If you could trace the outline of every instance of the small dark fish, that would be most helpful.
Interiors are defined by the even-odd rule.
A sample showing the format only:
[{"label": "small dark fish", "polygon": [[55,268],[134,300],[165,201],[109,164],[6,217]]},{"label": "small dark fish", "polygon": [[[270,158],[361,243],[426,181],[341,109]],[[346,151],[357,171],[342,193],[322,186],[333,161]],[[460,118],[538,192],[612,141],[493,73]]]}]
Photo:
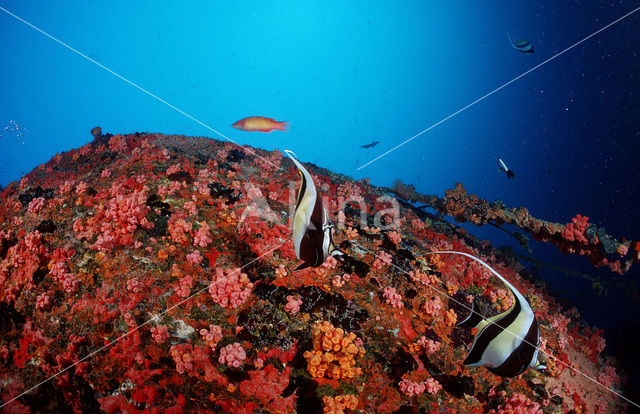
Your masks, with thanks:
[{"label": "small dark fish", "polygon": [[374,141],[370,143],[365,145],[361,145],[360,147],[365,149],[372,148],[379,144],[381,142],[377,141]]},{"label": "small dark fish", "polygon": [[508,33],[507,33],[510,44],[517,50],[523,53],[534,53],[534,49],[532,43],[528,41],[524,40],[522,40],[512,41]]},{"label": "small dark fish", "polygon": [[514,172],[507,167],[504,161],[500,158],[496,159],[500,169],[500,170],[504,171],[509,179],[513,178],[515,176]]}]

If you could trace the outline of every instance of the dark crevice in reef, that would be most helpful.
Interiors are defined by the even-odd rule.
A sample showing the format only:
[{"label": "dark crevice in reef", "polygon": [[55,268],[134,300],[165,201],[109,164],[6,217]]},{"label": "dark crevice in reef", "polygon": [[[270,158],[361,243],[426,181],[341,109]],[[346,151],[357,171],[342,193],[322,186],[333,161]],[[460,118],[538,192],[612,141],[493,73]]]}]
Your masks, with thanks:
[{"label": "dark crevice in reef", "polygon": [[42,220],[36,228],[40,233],[53,233],[56,231],[57,227],[53,221],[51,220]]},{"label": "dark crevice in reef", "polygon": [[25,316],[18,312],[15,308],[13,304],[8,304],[5,302],[0,302],[0,331],[4,333],[12,330],[11,325],[13,325],[13,329],[20,330],[26,321]]},{"label": "dark crevice in reef", "polygon": [[251,309],[244,309],[238,315],[238,324],[244,328],[238,335],[239,339],[251,341],[260,340],[260,342],[266,346],[275,347],[286,349],[292,345],[293,339],[287,334],[286,327],[288,326],[286,316],[276,310],[274,305],[268,302],[263,301],[255,304]]},{"label": "dark crevice in reef", "polygon": [[268,284],[260,284],[254,289],[254,293],[260,298],[273,303],[279,306],[284,306],[287,302],[286,298],[288,295],[301,297],[303,302],[300,308],[300,312],[305,312],[311,314],[322,314],[321,319],[328,320],[335,326],[340,327],[348,332],[358,332],[362,331],[361,324],[368,319],[369,315],[367,311],[363,308],[359,308],[339,294],[328,293],[315,286],[305,286],[295,289],[291,289]]},{"label": "dark crevice in reef", "polygon": [[[366,277],[370,270],[370,266],[362,261],[355,259],[349,256],[347,256],[339,262],[340,269],[346,273],[350,274],[354,274],[363,279]],[[345,241],[339,246],[342,248],[350,248],[350,242]]]},{"label": "dark crevice in reef", "polygon": [[[32,392],[22,397],[24,404],[29,407],[32,413],[53,413],[70,414],[74,412],[72,408],[66,400],[61,390],[52,383],[52,381],[48,381],[41,385]],[[82,400],[84,412],[99,412],[99,405],[96,399],[93,390],[84,380],[83,382],[91,390],[92,396],[92,401],[85,401],[84,397]],[[81,395],[85,396],[84,388]]]},{"label": "dark crevice in reef", "polygon": [[290,396],[294,391],[297,395],[296,406],[296,412],[301,413],[319,414],[323,412],[323,407],[322,401],[317,394],[318,383],[304,375],[299,375],[290,377],[288,386],[285,389],[282,394],[283,397]]},{"label": "dark crevice in reef", "polygon": [[0,237],[0,259],[4,260],[6,257],[10,248],[18,243],[18,240],[14,237],[9,238],[11,239],[1,239]]},{"label": "dark crevice in reef", "polygon": [[245,158],[245,154],[241,151],[236,148],[234,148],[228,152],[226,159],[229,162],[237,162],[241,161]]},{"label": "dark crevice in reef", "polygon": [[180,171],[167,175],[168,179],[172,181],[183,182],[188,183],[186,184],[191,184],[195,181],[194,180],[190,173],[184,171]]},{"label": "dark crevice in reef", "polygon": [[235,189],[225,187],[225,186],[217,182],[213,182],[208,185],[209,190],[212,197],[217,198],[221,198],[226,199],[228,204],[233,204],[240,200],[240,197],[236,193]]},{"label": "dark crevice in reef", "polygon": [[152,209],[147,216],[147,220],[154,225],[151,229],[146,230],[151,237],[161,237],[166,235],[168,230],[168,223],[169,219],[172,214],[171,207],[168,203],[163,202],[160,196],[156,194],[152,194],[147,197],[146,205]]},{"label": "dark crevice in reef", "polygon": [[402,405],[398,410],[394,411],[394,413],[392,414],[420,414],[427,413],[426,409],[423,407],[417,407],[406,405]]},{"label": "dark crevice in reef", "polygon": [[32,277],[32,281],[37,287],[41,281],[42,282],[46,276],[49,272],[48,269],[44,268],[39,268],[33,273]]},{"label": "dark crevice in reef", "polygon": [[389,364],[391,368],[389,375],[396,386],[402,380],[402,376],[408,372],[413,371],[417,369],[418,365],[413,356],[403,349],[401,348],[389,359]]},{"label": "dark crevice in reef", "polygon": [[442,386],[445,391],[457,398],[462,398],[464,394],[472,396],[475,394],[475,384],[473,379],[471,376],[457,375],[434,375],[434,377]]},{"label": "dark crevice in reef", "polygon": [[244,369],[240,368],[239,368],[230,367],[225,370],[224,374],[227,378],[233,382],[238,383],[239,383],[245,380],[249,380],[249,375]]},{"label": "dark crevice in reef", "polygon": [[240,262],[245,264],[242,268],[242,272],[246,274],[252,283],[255,283],[259,281],[271,281],[275,279],[275,274],[273,268],[272,268],[264,262],[257,259],[259,258],[256,254],[252,252],[250,247],[248,244],[238,240],[234,240],[233,246],[228,246],[227,249],[234,249],[240,259]]},{"label": "dark crevice in reef", "polygon": [[51,199],[55,197],[55,189],[48,189],[44,190],[42,187],[38,186],[37,187],[29,188],[25,191],[22,194],[18,195],[18,199],[23,206],[28,205],[33,199],[41,197],[45,199]]}]

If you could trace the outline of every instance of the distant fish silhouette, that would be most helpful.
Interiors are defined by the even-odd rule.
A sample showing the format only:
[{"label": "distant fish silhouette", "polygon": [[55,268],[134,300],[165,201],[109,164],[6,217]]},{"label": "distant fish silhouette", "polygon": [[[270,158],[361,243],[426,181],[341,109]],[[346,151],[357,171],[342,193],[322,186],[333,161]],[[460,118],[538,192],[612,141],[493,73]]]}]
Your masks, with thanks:
[{"label": "distant fish silhouette", "polygon": [[523,53],[534,53],[534,49],[532,43],[526,40],[522,40],[512,41],[509,34],[507,33],[510,44],[517,50]]},{"label": "distant fish silhouette", "polygon": [[499,166],[500,170],[504,171],[509,179],[513,178],[515,176],[514,172],[509,169],[501,158],[497,158],[497,162]]},{"label": "distant fish silhouette", "polygon": [[381,142],[377,141],[374,141],[370,143],[365,145],[361,145],[360,147],[365,149],[372,148],[379,144]]}]

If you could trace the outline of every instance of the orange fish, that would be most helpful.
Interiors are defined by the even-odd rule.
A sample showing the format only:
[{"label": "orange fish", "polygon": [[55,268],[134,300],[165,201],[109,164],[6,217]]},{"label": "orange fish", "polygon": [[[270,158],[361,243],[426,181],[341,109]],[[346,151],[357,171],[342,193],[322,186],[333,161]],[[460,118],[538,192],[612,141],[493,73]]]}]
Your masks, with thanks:
[{"label": "orange fish", "polygon": [[231,127],[245,131],[251,131],[270,132],[276,130],[286,131],[288,122],[283,122],[277,121],[273,119],[259,116],[252,116],[240,120],[234,123]]}]

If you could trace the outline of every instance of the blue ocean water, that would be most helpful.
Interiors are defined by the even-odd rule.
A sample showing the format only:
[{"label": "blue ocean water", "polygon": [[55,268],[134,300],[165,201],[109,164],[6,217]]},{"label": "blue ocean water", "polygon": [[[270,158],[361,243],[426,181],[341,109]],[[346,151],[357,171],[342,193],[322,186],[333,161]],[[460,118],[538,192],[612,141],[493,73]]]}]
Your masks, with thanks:
[{"label": "blue ocean water", "polygon": [[[486,200],[503,200],[507,206],[526,206],[535,217],[565,223],[579,212],[614,236],[638,239],[640,232],[640,168],[640,77],[640,12],[633,14],[546,63],[548,59],[640,6],[635,2],[577,2],[531,1],[478,4],[471,2],[279,2],[71,1],[45,2],[0,0],[0,69],[0,185],[4,186],[60,152],[81,146],[93,139],[88,130],[97,125],[114,134],[143,131],[217,137],[214,132],[130,84],[135,84],[237,142],[262,148],[295,150],[299,158],[359,179],[369,177],[375,185],[391,186],[397,178],[427,194],[442,194],[457,181]],[[639,304],[625,299],[622,289],[613,289],[604,297],[594,295],[587,281],[543,268],[539,275],[562,297],[578,307],[589,322],[606,329],[609,342],[623,359],[630,358],[628,335],[640,327],[633,313]],[[615,277],[609,272],[592,268],[585,258],[564,256],[553,248],[533,243],[535,258],[605,279]],[[232,129],[231,123],[254,114],[291,122],[289,132],[249,133]],[[358,170],[364,164],[542,63],[539,68],[512,82],[386,156]],[[470,232],[499,246],[507,243],[524,255],[514,240],[496,229],[465,226]],[[534,43],[534,54],[522,54],[510,46],[506,35]],[[25,21],[125,78],[128,82],[44,35]],[[511,181],[497,167],[494,157],[502,157],[517,176]],[[638,266],[622,278],[639,280]],[[381,143],[372,149],[359,148],[373,140]]]}]

